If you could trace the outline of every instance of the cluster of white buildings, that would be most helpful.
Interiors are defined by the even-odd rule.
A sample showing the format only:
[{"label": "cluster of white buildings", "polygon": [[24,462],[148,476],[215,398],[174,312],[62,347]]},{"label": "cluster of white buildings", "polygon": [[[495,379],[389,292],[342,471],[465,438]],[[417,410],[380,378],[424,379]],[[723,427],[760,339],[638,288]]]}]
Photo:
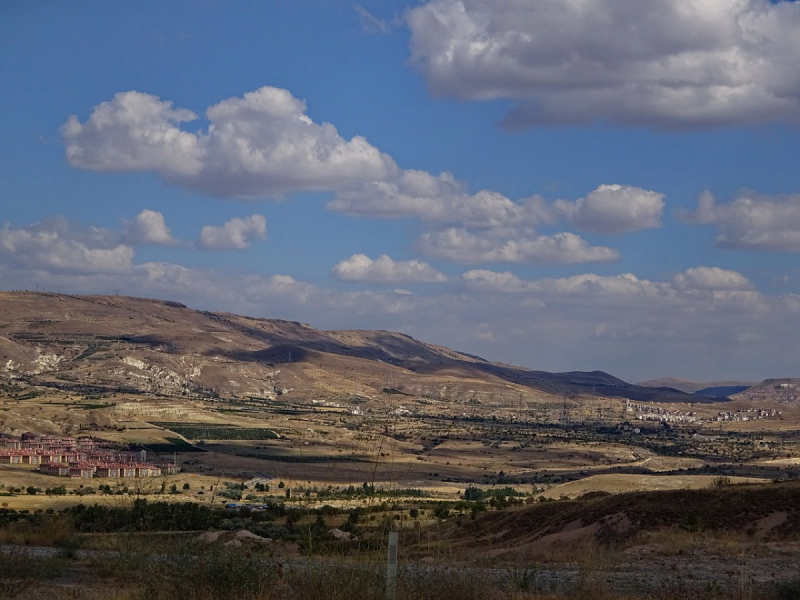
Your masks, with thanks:
[{"label": "cluster of white buildings", "polygon": [[19,438],[0,434],[0,464],[20,464],[37,465],[41,473],[65,477],[82,478],[102,477],[107,478],[126,478],[151,477],[178,472],[177,465],[167,463],[158,465],[146,462],[141,452],[120,451],[106,446],[88,437],[77,438],[40,435],[27,431]]},{"label": "cluster of white buildings", "polygon": [[[694,411],[674,410],[656,406],[626,402],[626,413],[635,413],[631,417],[641,421],[651,421],[671,423],[698,423],[702,422]],[[713,422],[742,422],[762,419],[777,418],[781,417],[781,411],[774,409],[751,408],[732,411],[721,411],[714,417],[705,419]]]},{"label": "cluster of white buildings", "polygon": [[739,422],[756,420],[774,418],[780,418],[781,411],[774,409],[768,409],[752,408],[750,409],[742,409],[735,411],[720,411],[714,420],[718,422],[729,422],[727,421]]},{"label": "cluster of white buildings", "polygon": [[671,423],[693,423],[698,422],[697,413],[693,411],[677,410],[673,410],[661,407],[644,404],[639,404],[628,402],[626,405],[626,412],[634,412],[636,420],[645,421],[651,421]]}]

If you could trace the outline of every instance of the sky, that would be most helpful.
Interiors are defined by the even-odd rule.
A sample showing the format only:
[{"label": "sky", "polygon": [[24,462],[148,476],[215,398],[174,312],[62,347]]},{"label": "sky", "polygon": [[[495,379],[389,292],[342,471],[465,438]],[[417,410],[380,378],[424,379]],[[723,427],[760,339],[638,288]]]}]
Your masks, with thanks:
[{"label": "sky", "polygon": [[0,289],[143,296],[181,301],[192,307],[301,321],[322,329],[388,329],[499,361],[546,371],[603,370],[633,382],[667,375],[705,381],[800,376],[800,167],[800,4],[787,0],[498,0],[287,0],[226,2],[213,0],[44,2],[35,0],[0,3]]}]

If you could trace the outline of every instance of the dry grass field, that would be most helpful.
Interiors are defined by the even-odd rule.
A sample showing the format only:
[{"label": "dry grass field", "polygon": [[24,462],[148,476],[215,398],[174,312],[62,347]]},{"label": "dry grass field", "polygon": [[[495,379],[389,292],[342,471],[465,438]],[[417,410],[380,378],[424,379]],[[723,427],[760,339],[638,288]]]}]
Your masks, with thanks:
[{"label": "dry grass field", "polygon": [[[26,430],[67,435],[88,435],[113,443],[157,450],[153,455],[178,461],[186,474],[211,486],[216,480],[245,481],[257,476],[294,486],[314,488],[370,484],[380,488],[421,488],[437,497],[456,499],[468,485],[486,487],[510,485],[522,493],[541,493],[548,498],[579,495],[595,491],[617,492],[635,490],[706,487],[719,473],[754,481],[779,478],[797,465],[795,435],[784,420],[760,421],[758,430],[749,423],[728,423],[663,430],[652,426],[637,437],[613,432],[622,419],[610,416],[603,422],[576,423],[569,428],[541,422],[539,409],[516,410],[512,416],[457,419],[441,415],[441,408],[400,413],[392,409],[357,415],[347,409],[288,398],[278,406],[203,399],[115,393],[90,396],[16,383],[20,390],[0,397],[0,429],[17,435]],[[21,488],[31,485],[43,489],[63,483],[30,468],[0,466],[0,484]],[[9,506],[46,507],[80,499],[69,498],[9,499]],[[742,460],[742,448],[746,446],[750,455]],[[68,480],[63,482],[69,490],[77,484]],[[209,500],[192,493],[195,502]],[[702,442],[696,442],[692,432],[699,432]]]}]

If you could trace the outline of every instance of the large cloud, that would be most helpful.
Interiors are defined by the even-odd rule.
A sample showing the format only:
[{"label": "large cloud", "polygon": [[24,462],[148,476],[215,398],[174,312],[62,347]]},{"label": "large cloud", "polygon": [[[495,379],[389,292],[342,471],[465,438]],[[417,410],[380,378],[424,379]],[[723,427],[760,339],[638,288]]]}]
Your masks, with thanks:
[{"label": "large cloud", "polygon": [[[42,273],[80,275],[131,275],[135,270],[135,246],[141,244],[172,246],[180,243],[171,234],[161,213],[146,208],[131,220],[123,220],[122,231],[83,225],[57,215],[24,227],[6,223],[0,230],[0,266],[5,263],[19,269],[33,270]],[[251,239],[266,239],[265,218],[260,215],[253,215],[244,219],[235,218],[219,227],[207,226],[202,230],[198,246],[210,249],[247,248]]]},{"label": "large cloud", "polygon": [[576,228],[587,231],[606,234],[614,234],[659,227],[664,207],[664,195],[659,193],[630,186],[612,185],[602,185],[585,197],[572,202],[567,200],[557,200],[554,204],[554,212],[561,215]]},{"label": "large cloud", "polygon": [[729,302],[734,299],[739,302],[759,300],[763,298],[755,289],[751,282],[739,272],[714,267],[701,266],[688,269],[673,276],[670,282],[655,282],[645,279],[641,279],[630,273],[611,276],[599,276],[591,273],[562,278],[527,281],[510,272],[496,272],[488,270],[471,270],[462,275],[463,282],[470,290],[491,290],[501,293],[524,293],[537,294],[543,297],[551,296],[572,297],[612,297],[645,298],[656,305],[679,300],[694,303],[701,297]]},{"label": "large cloud", "polygon": [[327,206],[332,210],[355,216],[379,218],[415,218],[432,225],[457,225],[470,228],[506,227],[522,225],[536,226],[564,221],[582,230],[606,234],[614,234],[650,228],[659,227],[664,205],[664,194],[628,185],[602,185],[582,198],[572,201],[561,198],[550,204],[540,196],[534,196],[515,202],[499,193],[486,190],[470,195],[466,190],[466,184],[457,180],[449,173],[442,173],[437,177],[423,171],[405,170],[395,180],[369,183],[341,192]]},{"label": "large cloud", "polygon": [[266,220],[261,214],[255,214],[245,218],[234,218],[220,226],[207,225],[202,228],[197,246],[203,249],[219,250],[244,249],[248,248],[253,240],[265,240],[267,236],[266,231]]},{"label": "large cloud", "polygon": [[112,100],[96,106],[87,122],[82,124],[75,115],[70,116],[60,130],[66,145],[66,156],[71,166],[98,171],[155,171],[169,178],[195,178],[203,168],[204,152],[197,135],[181,131],[180,124],[198,118],[192,111],[184,109],[174,109],[171,102],[161,100],[155,96],[134,91],[117,93]]},{"label": "large cloud", "polygon": [[[735,330],[747,330],[740,335],[762,339],[763,331],[756,333],[759,321],[770,322],[779,314],[792,315],[800,311],[800,298],[791,295],[777,298],[763,295],[740,273],[713,267],[696,267],[677,274],[669,281],[658,282],[639,278],[630,273],[610,276],[601,276],[589,273],[569,277],[526,280],[512,273],[483,270],[468,271],[462,275],[463,286],[472,293],[514,296],[520,298],[519,305],[542,309],[549,315],[568,315],[576,321],[592,324],[590,336],[628,338],[634,341],[670,342],[677,346],[696,342],[698,346],[709,342],[697,339],[697,333],[703,331],[711,338],[724,338]],[[567,330],[573,323],[561,321]],[[683,339],[678,339],[677,331],[682,332]],[[748,321],[736,322],[735,318],[743,318]],[[726,317],[735,321],[724,322]]]},{"label": "large cloud", "polygon": [[667,128],[713,127],[799,119],[800,107],[800,4],[788,1],[750,0],[543,0],[431,0],[408,12],[413,62],[422,69],[434,93],[470,99],[512,98],[519,101],[504,122],[513,128],[535,125],[583,124],[596,121]]},{"label": "large cloud", "polygon": [[62,128],[68,162],[75,167],[99,171],[153,171],[169,182],[221,196],[240,197],[263,197],[301,190],[321,190],[340,189],[367,181],[382,180],[398,170],[394,161],[359,136],[346,141],[332,124],[315,124],[305,113],[305,103],[283,89],[264,87],[241,98],[230,98],[210,107],[206,112],[209,123],[207,130],[190,133],[180,129],[180,123],[197,119],[192,111],[172,108],[172,103],[151,95],[133,91],[116,94],[113,99],[96,106],[86,122],[82,123],[73,114]]},{"label": "large cloud", "polygon": [[[330,123],[316,124],[306,114],[305,103],[283,89],[264,87],[241,98],[229,98],[207,109],[208,130],[191,133],[181,130],[180,124],[196,118],[193,112],[174,108],[171,103],[138,91],[121,93],[95,107],[85,124],[73,115],[62,128],[68,161],[75,167],[104,171],[153,171],[169,182],[223,197],[267,197],[300,190],[327,190],[337,193],[327,208],[350,215],[374,218],[415,218],[434,229],[449,226],[472,229],[531,227],[564,221],[579,229],[602,233],[617,233],[659,226],[664,195],[631,186],[604,185],[577,201],[559,200],[551,204],[538,195],[517,202],[491,189],[469,194],[466,182],[458,181],[450,172],[434,175],[421,170],[401,170],[392,159],[358,136],[346,141]],[[568,245],[574,257],[578,237],[564,232],[550,238],[537,237],[537,255],[554,252],[542,248],[543,243],[558,249]],[[200,245],[220,247],[206,239]],[[591,260],[597,260],[597,253],[584,254]],[[169,239],[162,231],[161,240]]]},{"label": "large cloud", "polygon": [[0,256],[11,262],[27,269],[51,271],[61,273],[128,273],[133,267],[134,250],[131,246],[118,242],[118,236],[107,230],[91,227],[81,227],[70,223],[62,217],[55,217],[26,227],[15,227],[7,223],[0,230]]},{"label": "large cloud", "polygon": [[712,194],[705,192],[699,197],[696,210],[691,212],[683,211],[678,215],[686,223],[715,225],[718,229],[716,240],[718,244],[731,247],[760,250],[788,252],[800,252],[800,194],[771,196],[760,195],[752,192],[741,192],[738,198],[728,204],[717,204]]},{"label": "large cloud", "polygon": [[[229,98],[207,109],[208,130],[191,133],[180,130],[180,124],[196,116],[154,96],[132,92],[118,94],[110,101],[99,104],[83,125],[74,115],[62,128],[68,159],[74,167],[102,170],[153,171],[171,183],[226,197],[261,197],[302,190],[328,190],[337,193],[327,208],[350,215],[374,218],[414,218],[429,228],[418,240],[417,249],[429,256],[460,262],[516,262],[571,263],[617,260],[619,253],[611,248],[590,246],[583,238],[568,232],[541,235],[532,228],[564,222],[578,229],[609,235],[660,226],[664,194],[624,185],[603,185],[576,201],[561,199],[551,203],[537,195],[516,202],[491,189],[469,194],[466,184],[447,172],[436,176],[424,171],[400,169],[393,160],[358,136],[348,141],[340,137],[333,124],[315,124],[306,114],[305,103],[284,90],[266,86],[241,98]],[[224,249],[248,247],[250,239],[264,239],[264,225],[251,221],[234,220],[222,227],[206,226],[196,246],[203,248]],[[159,214],[142,214],[129,227],[131,240],[170,244],[171,237]]]},{"label": "large cloud", "polygon": [[498,193],[486,190],[470,195],[466,190],[466,184],[457,180],[449,172],[434,176],[424,171],[406,170],[393,180],[370,182],[353,189],[341,191],[327,206],[332,210],[355,216],[379,218],[396,218],[411,217],[435,225],[456,224],[466,227],[482,227],[505,226],[527,223],[535,224],[552,221],[554,216],[541,198],[536,197],[517,203]]},{"label": "large cloud", "polygon": [[495,272],[488,270],[472,270],[463,274],[462,279],[470,289],[485,290],[491,289],[500,293],[534,293],[566,296],[583,295],[581,296],[595,295],[638,296],[645,295],[654,296],[667,291],[667,287],[661,284],[639,279],[634,275],[629,273],[613,276],[600,276],[593,274],[582,274],[564,278],[529,281],[509,272]]},{"label": "large cloud", "polygon": [[427,256],[463,263],[502,262],[518,263],[529,262],[557,264],[612,261],[619,258],[619,252],[610,248],[590,245],[582,238],[574,234],[566,232],[552,235],[538,235],[534,232],[514,229],[471,232],[465,229],[450,228],[445,230],[425,233],[420,237],[415,246],[417,250]]},{"label": "large cloud", "polygon": [[338,263],[332,270],[332,274],[341,281],[354,282],[389,283],[393,284],[443,282],[447,280],[446,276],[427,263],[415,260],[405,261],[396,261],[386,255],[382,255],[374,260],[363,254],[356,254]]},{"label": "large cloud", "polygon": [[755,289],[750,281],[740,273],[715,267],[694,267],[674,276],[672,282],[675,288],[683,290],[751,290]]}]

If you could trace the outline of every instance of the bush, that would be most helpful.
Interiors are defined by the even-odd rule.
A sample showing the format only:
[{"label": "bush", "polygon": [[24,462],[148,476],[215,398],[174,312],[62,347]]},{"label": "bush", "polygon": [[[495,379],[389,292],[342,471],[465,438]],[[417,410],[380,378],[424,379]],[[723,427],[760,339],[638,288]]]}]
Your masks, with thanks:
[{"label": "bush", "polygon": [[29,593],[32,587],[37,583],[41,584],[42,580],[60,577],[63,573],[65,566],[61,560],[50,558],[39,558],[33,561],[27,552],[19,550],[3,550],[2,555],[2,567],[0,567],[0,598],[17,598]]},{"label": "bush", "polygon": [[155,555],[149,559],[148,572],[153,576],[146,578],[140,597],[155,600],[181,598],[185,599],[246,600],[261,598],[274,584],[277,578],[277,567],[265,563],[270,554],[262,548],[248,548],[245,552],[216,545],[202,545],[188,543],[178,548],[167,562]]},{"label": "bush", "polygon": [[445,506],[438,506],[433,510],[433,514],[437,519],[446,520],[450,514],[450,509]]},{"label": "bush", "polygon": [[800,579],[793,579],[788,581],[782,582],[777,585],[775,591],[775,600],[797,600],[800,596]]},{"label": "bush", "polygon": [[242,491],[238,489],[226,489],[219,492],[219,494],[221,497],[236,501],[242,500]]}]

